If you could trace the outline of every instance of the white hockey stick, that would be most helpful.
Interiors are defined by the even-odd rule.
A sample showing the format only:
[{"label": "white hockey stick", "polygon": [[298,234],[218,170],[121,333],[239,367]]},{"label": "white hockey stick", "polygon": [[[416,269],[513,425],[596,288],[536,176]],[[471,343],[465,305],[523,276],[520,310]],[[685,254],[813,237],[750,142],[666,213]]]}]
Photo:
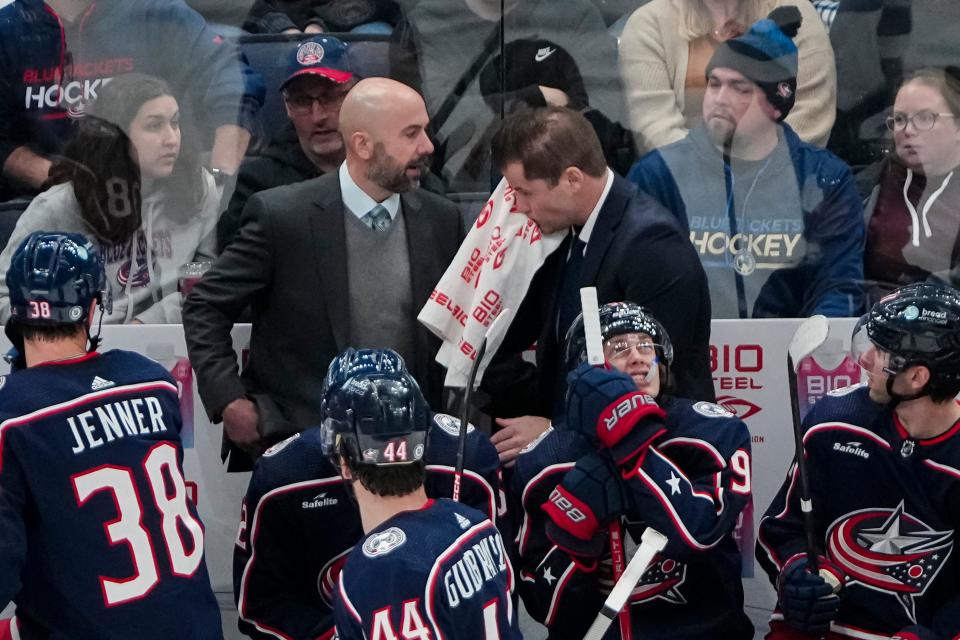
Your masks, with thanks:
[{"label": "white hockey stick", "polygon": [[460,417],[460,428],[458,436],[458,445],[452,495],[452,499],[459,502],[461,490],[461,483],[463,471],[466,439],[469,421],[470,400],[481,362],[485,355],[488,341],[500,331],[500,327],[507,327],[509,323],[509,318],[512,313],[511,309],[504,307],[488,327],[475,354],[475,358],[471,366],[464,394]]},{"label": "white hockey stick", "polygon": [[652,528],[647,528],[642,535],[640,544],[635,554],[627,566],[621,578],[617,581],[603,605],[598,615],[585,636],[583,640],[601,640],[612,621],[626,605],[630,595],[656,555],[664,548],[667,542],[667,538]]},{"label": "white hockey stick", "polygon": [[809,485],[809,479],[805,457],[803,451],[803,434],[799,406],[799,399],[797,385],[797,371],[801,361],[826,343],[829,333],[829,322],[824,315],[815,315],[803,321],[794,334],[789,346],[787,355],[788,375],[795,445],[795,456],[799,481],[799,495],[804,526],[808,567],[810,572],[819,574],[837,591],[840,586],[833,573],[826,571],[819,572],[815,526],[813,518],[813,507]]}]

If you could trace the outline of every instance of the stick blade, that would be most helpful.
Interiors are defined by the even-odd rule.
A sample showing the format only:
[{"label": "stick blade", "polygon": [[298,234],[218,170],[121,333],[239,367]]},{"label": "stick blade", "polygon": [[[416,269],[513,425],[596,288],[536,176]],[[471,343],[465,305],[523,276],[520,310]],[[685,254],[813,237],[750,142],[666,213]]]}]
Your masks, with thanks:
[{"label": "stick blade", "polygon": [[802,359],[812,353],[826,342],[829,332],[829,322],[824,315],[814,315],[802,322],[795,332],[789,346],[788,351],[795,373]]}]

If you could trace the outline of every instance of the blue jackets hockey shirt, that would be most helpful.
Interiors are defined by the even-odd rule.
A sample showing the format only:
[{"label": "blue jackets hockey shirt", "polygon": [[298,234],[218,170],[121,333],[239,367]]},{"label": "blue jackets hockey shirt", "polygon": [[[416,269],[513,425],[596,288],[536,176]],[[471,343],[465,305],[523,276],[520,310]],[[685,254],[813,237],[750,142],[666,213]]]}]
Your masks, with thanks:
[{"label": "blue jackets hockey shirt", "polygon": [[0,379],[0,609],[13,599],[22,639],[209,639],[222,637],[219,609],[212,592],[203,554],[204,532],[193,503],[189,500],[182,472],[181,423],[176,383],[162,366],[137,354],[118,350],[25,369]]},{"label": "blue jackets hockey shirt", "polygon": [[513,584],[512,568],[499,532],[493,524],[474,509],[447,499],[429,500],[420,510],[400,512],[372,531],[352,550],[340,575],[334,608],[337,633],[340,640],[509,640],[521,638],[512,600]]},{"label": "blue jackets hockey shirt", "polygon": [[[871,402],[866,386],[856,385],[828,393],[814,405],[804,421],[804,449],[807,459],[817,541],[823,554],[848,575],[833,631],[840,635],[875,640],[918,625],[934,633],[936,638],[953,638],[960,633],[960,569],[955,552],[960,516],[960,422],[938,437],[925,440],[912,439],[888,407]],[[793,464],[779,492],[760,523],[756,556],[774,583],[781,569],[795,554],[805,553],[805,539],[797,486],[797,469]],[[773,619],[783,619],[776,611]]]},{"label": "blue jackets hockey shirt", "polygon": [[[653,444],[636,469],[621,469],[623,483],[634,503],[626,527],[637,541],[647,525],[666,535],[669,543],[644,574],[631,596],[631,619],[635,637],[657,639],[708,640],[747,640],[753,637],[753,627],[743,612],[740,552],[733,535],[740,513],[750,500],[750,437],[745,424],[719,405],[676,398],[665,403],[667,433]],[[588,571],[545,537],[546,516],[541,506],[579,458],[594,450],[578,433],[559,427],[533,443],[518,457],[510,489],[511,506],[522,516],[516,539],[518,589],[530,615],[548,627],[551,640],[580,640],[596,616],[612,584],[608,549],[597,570]],[[616,622],[605,637],[620,638]]]},{"label": "blue jackets hockey shirt", "polygon": [[[234,592],[240,616],[240,629],[252,638],[309,639],[333,636],[332,595],[339,572],[349,551],[363,535],[356,503],[337,471],[322,453],[319,427],[302,432],[274,446],[257,462],[242,509],[240,529],[234,550]],[[499,503],[499,460],[496,450],[485,435],[470,426],[467,437],[464,474],[461,486],[462,500],[496,522]],[[459,420],[445,414],[435,414],[426,450],[426,491],[431,498],[451,496]]]}]

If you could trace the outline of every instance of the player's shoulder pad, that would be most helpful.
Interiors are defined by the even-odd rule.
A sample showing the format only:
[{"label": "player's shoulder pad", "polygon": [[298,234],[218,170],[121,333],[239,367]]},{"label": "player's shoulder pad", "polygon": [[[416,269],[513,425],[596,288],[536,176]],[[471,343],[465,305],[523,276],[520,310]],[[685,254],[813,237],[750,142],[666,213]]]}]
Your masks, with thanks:
[{"label": "player's shoulder pad", "polygon": [[860,383],[831,391],[816,401],[803,420],[805,426],[809,427],[825,422],[842,422],[865,426],[873,422],[876,416],[887,408],[870,400],[868,384]]},{"label": "player's shoulder pad", "polygon": [[544,469],[552,465],[567,462],[574,462],[584,455],[594,451],[593,446],[578,432],[559,426],[553,426],[548,429],[537,440],[536,446],[529,446],[516,459],[511,486],[516,487],[525,487],[527,483]]},{"label": "player's shoulder pad", "polygon": [[542,433],[529,443],[519,450],[518,456],[532,451],[554,431],[553,425],[551,423]]},{"label": "player's shoulder pad", "polygon": [[[444,433],[455,438],[459,438],[461,421],[457,418],[451,415],[444,413],[434,413],[432,425],[436,431]],[[467,429],[468,436],[475,431],[475,427],[468,422]]]},{"label": "player's shoulder pad", "polygon": [[726,444],[733,448],[738,448],[749,444],[750,436],[746,423],[733,412],[720,404],[704,401],[696,401],[684,398],[674,398],[666,405],[668,437],[687,437],[709,442],[724,449]]},{"label": "player's shoulder pad", "polygon": [[301,437],[301,433],[297,433],[277,443],[266,449],[262,455],[263,458],[269,458],[275,456],[280,453],[295,441]]},{"label": "player's shoulder pad", "polygon": [[338,471],[322,453],[319,428],[310,428],[301,433],[295,434],[271,447],[259,458],[255,464],[248,491],[248,499],[251,494],[262,494],[277,488],[299,482],[339,476]]}]

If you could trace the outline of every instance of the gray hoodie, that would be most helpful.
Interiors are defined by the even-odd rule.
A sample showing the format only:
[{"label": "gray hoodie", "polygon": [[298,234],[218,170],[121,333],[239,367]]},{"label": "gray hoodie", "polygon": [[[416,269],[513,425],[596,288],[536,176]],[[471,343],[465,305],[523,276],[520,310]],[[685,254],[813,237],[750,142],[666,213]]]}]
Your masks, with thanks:
[{"label": "gray hoodie", "polygon": [[[215,256],[216,240],[214,232],[219,210],[219,195],[212,176],[205,173],[205,188],[200,210],[195,212],[172,212],[166,208],[163,190],[145,194],[142,199],[142,223],[140,229],[126,242],[110,245],[99,244],[105,259],[107,285],[113,300],[113,311],[102,319],[104,323],[128,323],[135,319],[146,324],[180,323],[181,319],[178,285],[178,270],[181,265],[195,261],[212,261]],[[7,245],[0,255],[0,323],[5,323],[10,317],[9,291],[6,286],[6,273],[16,249],[27,235],[36,231],[83,233],[93,240],[93,234],[82,217],[72,184],[68,182],[53,187],[37,196],[20,217]]]}]

